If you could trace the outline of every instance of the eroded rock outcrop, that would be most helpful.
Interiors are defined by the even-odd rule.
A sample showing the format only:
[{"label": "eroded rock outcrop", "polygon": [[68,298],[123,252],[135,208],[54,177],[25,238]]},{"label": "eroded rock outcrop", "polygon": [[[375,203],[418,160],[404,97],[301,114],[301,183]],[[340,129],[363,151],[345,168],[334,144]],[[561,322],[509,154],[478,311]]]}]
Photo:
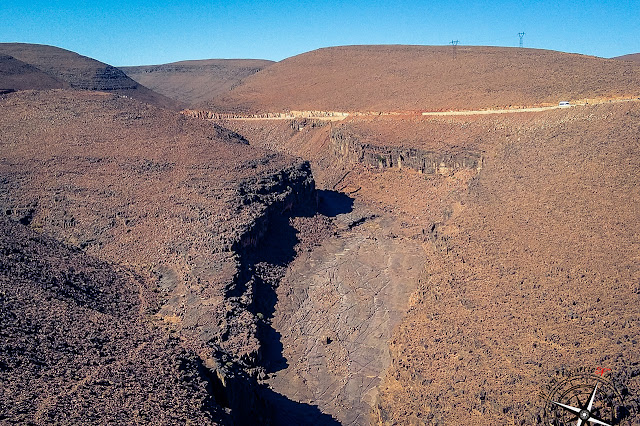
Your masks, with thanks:
[{"label": "eroded rock outcrop", "polygon": [[354,163],[359,163],[380,168],[409,168],[425,174],[436,174],[447,175],[463,169],[474,169],[478,171],[482,168],[483,157],[480,152],[469,150],[464,150],[445,152],[439,152],[415,148],[410,148],[394,146],[380,146],[367,143],[361,140],[356,136],[338,128],[332,130],[331,135],[332,146],[336,155],[343,161]]}]

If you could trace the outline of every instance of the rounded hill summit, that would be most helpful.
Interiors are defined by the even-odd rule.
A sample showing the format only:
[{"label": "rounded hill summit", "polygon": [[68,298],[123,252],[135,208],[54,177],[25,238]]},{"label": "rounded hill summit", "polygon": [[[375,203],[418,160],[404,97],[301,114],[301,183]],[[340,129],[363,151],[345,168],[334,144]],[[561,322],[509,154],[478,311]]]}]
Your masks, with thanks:
[{"label": "rounded hill summit", "polygon": [[274,64],[247,78],[240,85],[204,104],[206,108],[220,112],[252,113],[291,110],[378,111],[400,111],[476,109],[547,104],[555,104],[559,101],[600,97],[634,96],[640,93],[640,66],[630,62],[546,50],[496,47],[379,45],[375,46],[348,46],[325,48],[295,56]]}]

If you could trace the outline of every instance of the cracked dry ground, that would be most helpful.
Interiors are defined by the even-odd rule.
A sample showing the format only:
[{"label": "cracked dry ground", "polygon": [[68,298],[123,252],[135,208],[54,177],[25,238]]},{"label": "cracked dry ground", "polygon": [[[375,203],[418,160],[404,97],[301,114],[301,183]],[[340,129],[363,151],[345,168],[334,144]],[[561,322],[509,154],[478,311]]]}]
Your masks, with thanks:
[{"label": "cracked dry ground", "polygon": [[[294,261],[279,289],[273,324],[282,337],[287,365],[272,375],[267,384],[293,400],[314,404],[344,424],[541,424],[544,402],[539,395],[558,370],[612,368],[611,377],[629,390],[625,402],[632,412],[621,424],[638,424],[640,357],[637,343],[640,337],[640,232],[637,177],[640,173],[640,104],[633,102],[518,115],[418,120],[399,117],[393,125],[395,133],[380,136],[386,117],[368,123],[348,120],[342,126],[358,129],[363,145],[452,150],[470,145],[484,156],[480,172],[462,170],[442,175],[424,175],[402,168],[379,169],[333,159],[350,173],[337,185],[354,198],[354,217],[368,217],[356,227],[352,216],[338,215],[335,222],[345,224],[336,236]],[[319,186],[332,187],[339,180],[328,171],[325,155],[313,151],[319,140],[330,150],[329,131],[308,126],[300,132],[280,128],[286,151],[303,153],[312,163]],[[273,123],[238,123],[236,129],[256,144],[262,134],[278,134]],[[295,418],[295,414],[282,413],[283,423]]]},{"label": "cracked dry ground", "polygon": [[[405,309],[409,295],[413,291],[423,263],[423,250],[418,241],[388,234],[386,229],[392,220],[374,217],[350,229],[347,225],[312,251],[302,253],[289,268],[278,289],[278,301],[273,326],[281,334],[282,352],[288,366],[266,382],[275,390],[295,400],[318,405],[321,410],[331,414],[343,424],[368,424],[370,407],[374,403],[381,373],[390,361],[387,341]],[[280,413],[279,424],[299,424],[305,422],[291,413]],[[337,224],[353,224],[352,213],[337,216]]]}]

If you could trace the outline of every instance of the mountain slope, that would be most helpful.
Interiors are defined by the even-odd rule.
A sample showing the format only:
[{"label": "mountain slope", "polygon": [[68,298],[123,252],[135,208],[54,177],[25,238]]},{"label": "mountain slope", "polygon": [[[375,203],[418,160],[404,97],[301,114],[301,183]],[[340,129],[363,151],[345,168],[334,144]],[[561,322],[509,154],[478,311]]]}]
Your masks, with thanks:
[{"label": "mountain slope", "polygon": [[[98,61],[61,48],[51,46],[20,43],[0,43],[0,54],[9,55],[16,59],[34,67],[51,77],[75,89],[106,91],[128,96],[158,106],[171,109],[177,109],[176,102],[152,91],[129,78],[123,72],[116,68]],[[37,89],[41,87],[37,84],[23,89]]]},{"label": "mountain slope", "polygon": [[2,325],[2,343],[0,347],[0,381],[3,391],[0,397],[0,422],[27,424],[80,423],[103,424],[142,422],[150,424],[166,424],[192,421],[201,424],[210,424],[215,419],[222,420],[222,410],[208,395],[205,381],[200,375],[196,355],[180,348],[176,339],[145,323],[138,294],[146,283],[76,250],[70,249],[52,238],[38,234],[26,226],[9,220],[3,214],[0,218],[0,321]]},{"label": "mountain slope", "polygon": [[0,91],[8,92],[13,91],[31,89],[52,89],[68,87],[69,85],[45,73],[33,66],[18,60],[11,56],[7,55],[0,55]]},{"label": "mountain slope", "polygon": [[276,112],[288,110],[388,111],[465,109],[469,110],[509,106],[524,106],[595,97],[610,97],[640,94],[640,66],[620,61],[544,50],[489,47],[445,47],[423,46],[346,46],[321,49],[286,59],[247,79],[235,89],[212,100],[206,105],[212,110],[220,112]]},{"label": "mountain slope", "polygon": [[[217,126],[110,93],[72,90],[48,91],[22,91],[0,96],[0,207],[3,215],[50,236],[105,263],[127,270],[144,278],[153,297],[140,293],[142,315],[154,325],[171,330],[184,348],[196,353],[207,368],[216,401],[230,409],[235,420],[268,417],[263,402],[257,398],[254,378],[260,371],[261,337],[258,330],[266,326],[254,310],[254,292],[261,282],[254,281],[250,255],[275,218],[286,218],[286,213],[299,203],[313,207],[315,194],[313,180],[307,162],[251,146],[238,135]],[[18,398],[21,387],[9,391],[7,400]],[[61,372],[52,371],[52,380],[66,377]],[[74,423],[93,423],[75,411],[83,419]],[[35,358],[32,345],[24,351]],[[116,333],[105,322],[106,333]],[[46,316],[37,320],[46,323]]]},{"label": "mountain slope", "polygon": [[622,60],[635,61],[640,62],[640,53],[636,53],[634,54],[629,54],[616,57],[612,58],[613,59]]},{"label": "mountain slope", "polygon": [[190,107],[196,106],[203,102],[230,90],[243,79],[271,65],[273,61],[244,59],[213,59],[205,60],[184,61],[159,65],[120,67],[128,76],[143,85],[170,98],[174,99]]}]

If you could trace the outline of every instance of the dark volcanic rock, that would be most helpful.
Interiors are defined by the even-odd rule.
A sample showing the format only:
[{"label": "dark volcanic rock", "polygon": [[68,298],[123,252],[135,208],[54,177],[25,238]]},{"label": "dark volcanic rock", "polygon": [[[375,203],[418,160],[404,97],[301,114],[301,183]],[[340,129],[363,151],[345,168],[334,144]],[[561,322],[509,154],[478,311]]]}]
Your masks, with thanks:
[{"label": "dark volcanic rock", "polygon": [[[487,115],[428,117],[397,114],[386,116],[356,116],[322,127],[301,126],[282,120],[224,120],[254,145],[261,144],[311,159],[318,170],[344,170],[338,177],[328,173],[318,186],[347,192],[355,206],[364,202],[384,219],[397,218],[400,227],[382,226],[361,243],[343,234],[295,261],[280,285],[273,325],[280,335],[285,363],[276,364],[282,369],[267,380],[274,389],[300,402],[312,402],[345,423],[367,422],[367,405],[374,401],[374,424],[543,424],[544,391],[553,382],[556,370],[585,371],[588,379],[612,382],[625,399],[619,402],[618,424],[638,424],[640,385],[639,319],[638,202],[640,106],[636,99],[545,111]],[[376,383],[382,356],[369,356],[385,346],[370,345],[368,329],[383,337],[386,330],[376,327],[376,316],[391,305],[382,291],[367,305],[367,294],[378,289],[377,280],[385,275],[392,247],[404,237],[412,240],[399,246],[405,250],[420,241],[426,265],[417,282],[407,279],[399,289],[417,284],[408,301],[408,309],[389,338],[390,365],[382,382]],[[446,166],[452,173],[427,174],[422,162],[405,162],[407,151],[417,160],[429,159],[430,153],[482,153],[482,169]],[[354,221],[354,234],[375,227],[377,220]],[[376,259],[373,268],[360,267],[364,258]],[[351,321],[374,313],[360,325]],[[389,292],[401,302],[401,290]],[[611,369],[602,378],[599,367]],[[367,380],[358,382],[362,370]]]},{"label": "dark volcanic rock", "polygon": [[417,148],[372,145],[363,141],[357,136],[344,131],[339,128],[333,130],[331,134],[331,140],[334,153],[342,160],[353,163],[359,163],[369,166],[374,166],[381,169],[388,168],[409,168],[425,174],[441,174],[445,175],[463,169],[480,170],[482,166],[482,154],[478,151],[457,149],[457,151],[441,152]]}]

